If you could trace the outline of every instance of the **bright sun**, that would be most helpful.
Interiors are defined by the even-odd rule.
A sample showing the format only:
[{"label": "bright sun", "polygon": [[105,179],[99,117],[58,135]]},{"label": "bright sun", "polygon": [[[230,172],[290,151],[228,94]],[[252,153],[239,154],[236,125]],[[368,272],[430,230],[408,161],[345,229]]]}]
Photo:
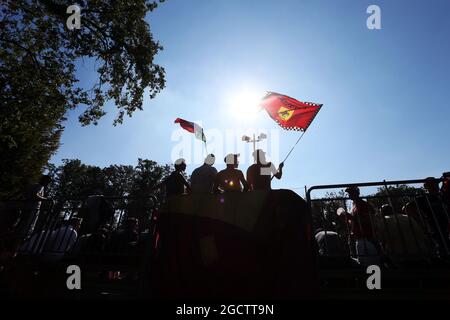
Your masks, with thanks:
[{"label": "bright sun", "polygon": [[230,97],[229,102],[229,106],[231,114],[235,117],[239,119],[245,119],[254,118],[257,113],[260,109],[259,104],[265,93],[259,91],[253,90],[243,90],[238,92],[234,95]]}]

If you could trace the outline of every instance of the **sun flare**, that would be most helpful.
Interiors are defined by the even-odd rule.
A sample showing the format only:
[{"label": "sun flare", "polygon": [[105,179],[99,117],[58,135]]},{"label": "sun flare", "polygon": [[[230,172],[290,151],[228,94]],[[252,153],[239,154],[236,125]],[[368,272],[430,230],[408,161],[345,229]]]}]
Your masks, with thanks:
[{"label": "sun flare", "polygon": [[229,106],[231,114],[235,117],[239,119],[247,119],[255,117],[260,109],[259,104],[264,95],[264,93],[260,91],[252,90],[243,90],[238,92],[234,95],[229,97]]}]

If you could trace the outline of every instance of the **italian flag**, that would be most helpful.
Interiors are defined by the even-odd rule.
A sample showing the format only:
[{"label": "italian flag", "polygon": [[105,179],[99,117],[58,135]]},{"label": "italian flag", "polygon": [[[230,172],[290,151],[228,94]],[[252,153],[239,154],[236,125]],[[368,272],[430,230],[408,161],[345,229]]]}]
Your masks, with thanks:
[{"label": "italian flag", "polygon": [[195,123],[179,118],[178,118],[173,122],[175,123],[179,123],[182,128],[189,132],[194,133],[196,138],[203,141],[204,142],[206,142],[206,138],[201,127]]}]

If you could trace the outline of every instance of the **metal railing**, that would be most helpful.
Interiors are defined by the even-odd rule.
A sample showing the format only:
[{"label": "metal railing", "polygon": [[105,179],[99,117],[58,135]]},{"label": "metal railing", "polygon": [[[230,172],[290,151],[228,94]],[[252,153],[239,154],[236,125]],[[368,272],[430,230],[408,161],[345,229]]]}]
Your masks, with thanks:
[{"label": "metal railing", "polygon": [[[61,258],[68,256],[73,256],[75,252],[80,254],[80,242],[90,237],[97,232],[100,227],[109,234],[113,234],[122,228],[125,218],[135,218],[140,224],[139,233],[152,233],[155,223],[153,214],[158,206],[158,202],[155,196],[143,197],[107,197],[99,196],[98,200],[106,204],[109,211],[109,216],[103,220],[99,217],[103,214],[99,205],[89,208],[86,204],[89,197],[84,199],[69,199],[61,203],[56,203],[52,200],[34,201],[9,201],[0,208],[0,214],[10,225],[9,230],[3,225],[1,238],[9,237],[14,239],[16,249],[19,254],[42,258],[44,256],[57,256]],[[84,224],[90,220],[94,220],[93,228],[86,228]],[[69,223],[77,218],[82,218],[78,220],[82,225],[74,226]],[[107,253],[112,254],[114,250],[103,250]],[[97,247],[96,254],[101,253]],[[27,220],[24,225],[23,220]]]},{"label": "metal railing", "polygon": [[[4,223],[0,234],[2,259],[0,263],[4,272],[8,272],[18,267],[37,277],[49,268],[67,267],[67,265],[74,264],[82,266],[83,274],[90,279],[85,285],[92,289],[85,291],[92,295],[94,292],[117,291],[118,295],[124,293],[123,284],[132,285],[126,290],[132,290],[134,295],[143,290],[148,290],[146,280],[153,253],[153,246],[157,215],[158,202],[156,196],[140,197],[102,197],[101,200],[108,204],[111,214],[107,221],[97,221],[95,229],[88,230],[82,226],[95,211],[87,209],[87,198],[69,199],[59,203],[52,200],[40,201],[36,209],[30,211],[36,203],[28,201],[10,201],[6,203],[0,203],[0,218],[10,224],[10,228],[6,228]],[[20,217],[33,216],[37,218],[36,226],[31,234],[26,230],[17,230],[20,223]],[[139,221],[139,228],[127,231],[128,217]],[[70,224],[84,216],[81,226],[74,226]],[[4,239],[13,239],[6,241],[10,245],[4,245]],[[3,254],[5,250],[9,251],[8,255]],[[107,223],[108,229],[103,228]]]},{"label": "metal railing", "polygon": [[[448,204],[438,195],[431,195],[419,188],[396,189],[391,186],[409,186],[425,183],[424,179],[407,180],[321,185],[310,187],[305,194],[313,216],[313,230],[317,230],[316,239],[320,255],[325,264],[327,260],[356,261],[362,264],[379,264],[384,263],[395,266],[418,263],[450,255],[449,240],[449,211]],[[359,205],[364,208],[352,212],[349,204],[350,200],[343,191],[330,197],[312,198],[313,191],[343,189],[350,187],[379,187],[378,195],[365,195],[360,197]],[[388,206],[390,215],[385,215],[381,209],[382,204]]]},{"label": "metal railing", "polygon": [[[356,261],[362,264],[369,261],[378,260],[394,266],[402,265],[405,261],[428,261],[450,254],[448,243],[448,231],[441,229],[443,220],[449,221],[448,208],[439,198],[432,197],[419,188],[397,192],[389,186],[414,185],[425,183],[422,179],[389,181],[313,186],[306,191],[306,199],[311,209],[313,221],[313,230],[321,229],[322,236],[317,240],[320,256],[327,259],[321,261],[327,264],[331,260],[341,267],[350,266]],[[57,258],[78,259],[96,271],[115,272],[128,269],[127,264],[132,266],[144,278],[147,270],[152,241],[154,235],[155,217],[153,213],[158,205],[156,197],[101,197],[110,204],[113,212],[110,224],[109,234],[122,228],[126,217],[137,218],[142,225],[141,230],[146,236],[145,250],[147,255],[129,248],[137,248],[136,244],[125,246],[126,250],[117,250],[97,247],[84,249],[81,245],[82,240],[90,239],[88,235],[78,231],[75,242],[73,238],[74,233],[65,224],[73,218],[80,217],[85,207],[86,199],[70,199],[56,205],[51,201],[43,201],[39,210],[35,212],[40,218],[32,235],[22,245],[21,254],[40,260],[47,254],[56,254]],[[360,198],[368,204],[370,208],[366,218],[358,214],[353,217],[349,198],[342,194],[331,197],[312,198],[313,192],[319,190],[333,190],[346,188],[352,186],[363,187],[379,187],[385,192],[377,195],[364,195]],[[26,210],[23,202],[16,202],[4,207],[1,212]],[[392,208],[393,214],[389,216],[381,214],[380,206],[385,203]],[[353,233],[359,229],[361,231],[371,230],[365,239],[357,238]],[[342,207],[341,215],[337,215],[337,210]],[[402,212],[403,207],[411,209],[407,211]]]}]

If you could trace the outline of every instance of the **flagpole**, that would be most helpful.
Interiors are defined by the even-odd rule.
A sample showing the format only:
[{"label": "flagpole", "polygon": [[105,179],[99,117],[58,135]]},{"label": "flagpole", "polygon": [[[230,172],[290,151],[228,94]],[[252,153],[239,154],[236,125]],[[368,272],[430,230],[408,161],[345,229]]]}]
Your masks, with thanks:
[{"label": "flagpole", "polygon": [[[292,152],[303,136],[305,134],[306,130],[304,131],[303,131],[299,138],[298,138],[296,142],[290,150],[284,159],[280,164],[285,162]],[[274,174],[271,178],[271,181],[275,176]]]},{"label": "flagpole", "polygon": [[[202,131],[202,139],[204,143],[206,152],[206,155],[208,155],[207,144],[207,140],[203,130],[203,128],[201,129]],[[203,139],[204,137],[204,141]]]},{"label": "flagpole", "polygon": [[306,130],[302,132],[302,133],[294,145],[286,156],[284,160],[282,162],[283,164],[292,152],[303,136],[306,131]]}]

